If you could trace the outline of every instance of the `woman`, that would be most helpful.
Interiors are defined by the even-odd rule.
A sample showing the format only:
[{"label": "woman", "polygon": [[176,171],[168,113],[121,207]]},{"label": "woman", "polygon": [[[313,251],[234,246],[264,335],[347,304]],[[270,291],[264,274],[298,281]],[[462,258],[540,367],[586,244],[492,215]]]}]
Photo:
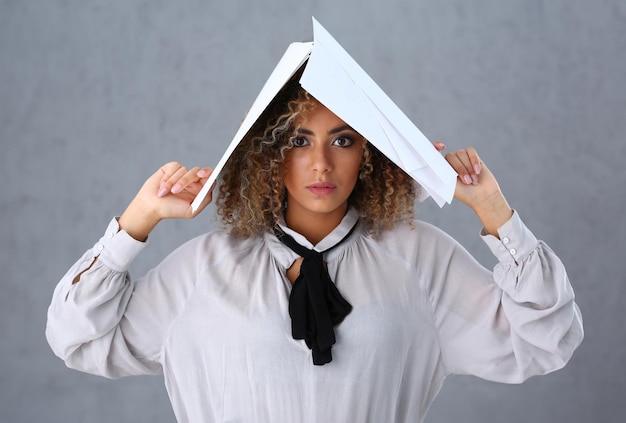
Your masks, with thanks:
[{"label": "woman", "polygon": [[535,238],[509,206],[492,174],[472,147],[445,156],[459,175],[455,197],[476,212],[484,227],[482,236],[499,261],[493,272],[485,270],[453,239],[430,225],[413,220],[413,203],[419,187],[403,172],[349,126],[304,91],[293,79],[281,92],[233,154],[221,176],[216,206],[225,229],[198,237],[179,248],[145,276],[132,283],[126,269],[161,219],[192,217],[190,204],[212,171],[207,168],[187,169],[176,163],[168,163],[149,178],[119,220],[113,220],[102,239],[73,266],[56,288],[49,312],[47,336],[54,351],[72,368],[113,378],[129,375],[163,373],[178,421],[307,422],[421,422],[448,373],[470,374],[490,380],[513,383],[563,367],[583,337],[580,315],[563,266],[551,250]]}]

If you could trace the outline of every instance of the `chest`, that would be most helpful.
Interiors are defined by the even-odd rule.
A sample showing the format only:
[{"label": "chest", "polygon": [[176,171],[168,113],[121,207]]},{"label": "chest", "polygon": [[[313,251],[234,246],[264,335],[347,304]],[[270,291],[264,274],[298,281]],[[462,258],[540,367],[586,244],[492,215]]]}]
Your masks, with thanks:
[{"label": "chest", "polygon": [[[182,314],[174,325],[166,342],[164,367],[168,389],[188,404],[196,404],[202,409],[198,412],[213,416],[229,416],[234,421],[303,421],[304,416],[315,416],[312,421],[331,421],[342,413],[354,413],[353,408],[345,407],[346,403],[365,404],[360,410],[365,413],[362,422],[379,412],[394,415],[398,390],[422,393],[421,388],[400,389],[400,385],[419,383],[427,375],[438,374],[439,352],[427,302],[410,287],[413,283],[409,275],[397,270],[384,269],[376,270],[346,265],[346,260],[338,267],[329,262],[329,273],[343,295],[353,306],[351,313],[335,328],[336,342],[332,349],[333,361],[323,366],[313,366],[310,351],[303,340],[293,340],[288,306],[290,284],[283,270],[268,262],[257,261],[255,276],[240,270],[211,272],[211,280],[201,281]],[[402,403],[410,409],[422,394],[417,394]],[[372,421],[389,421],[389,417],[379,417]],[[342,421],[351,421],[353,416],[346,415]]]},{"label": "chest", "polygon": [[[253,356],[255,363],[272,363],[278,355],[291,363],[310,362],[310,352],[303,340],[294,340],[291,334],[291,319],[288,312],[291,285],[284,271],[270,260],[255,260],[255,267],[233,266],[227,263],[219,268],[210,269],[205,280],[198,281],[197,288],[171,331],[170,342],[175,342],[179,350],[195,352],[206,360],[229,361],[248,360]],[[423,341],[432,336],[430,305],[419,291],[411,273],[395,266],[384,267],[355,265],[346,260],[336,263],[328,262],[328,272],[342,294],[353,305],[353,310],[335,330],[337,342],[333,349],[333,357],[355,358],[364,354],[378,356],[383,360],[391,351],[410,346],[419,340]]]}]

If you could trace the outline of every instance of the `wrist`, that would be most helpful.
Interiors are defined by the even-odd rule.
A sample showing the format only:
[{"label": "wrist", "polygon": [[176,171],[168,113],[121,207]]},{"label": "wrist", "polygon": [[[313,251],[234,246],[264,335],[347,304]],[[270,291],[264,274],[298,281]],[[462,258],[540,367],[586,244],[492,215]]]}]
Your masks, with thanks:
[{"label": "wrist", "polygon": [[498,237],[498,233],[497,230],[512,217],[513,211],[503,194],[499,191],[498,191],[486,199],[471,207],[481,222],[487,232],[492,235]]},{"label": "wrist", "polygon": [[157,213],[136,199],[131,202],[118,221],[120,230],[124,230],[133,238],[139,241],[145,241],[151,232],[162,219]]}]

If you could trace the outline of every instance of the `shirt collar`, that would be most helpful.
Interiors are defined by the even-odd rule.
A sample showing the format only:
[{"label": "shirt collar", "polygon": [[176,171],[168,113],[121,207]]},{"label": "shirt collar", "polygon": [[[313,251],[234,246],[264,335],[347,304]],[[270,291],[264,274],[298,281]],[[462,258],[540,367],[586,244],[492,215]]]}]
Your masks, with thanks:
[{"label": "shirt collar", "polygon": [[[359,212],[351,206],[337,227],[318,243],[314,245],[307,240],[304,236],[286,226],[284,220],[279,221],[278,224],[283,231],[293,237],[298,243],[307,248],[320,252],[327,250],[342,240],[347,235],[357,222],[359,218]],[[281,265],[288,268],[298,256],[292,251],[283,245],[276,237],[273,232],[266,232],[265,237],[266,241],[272,253]]]}]

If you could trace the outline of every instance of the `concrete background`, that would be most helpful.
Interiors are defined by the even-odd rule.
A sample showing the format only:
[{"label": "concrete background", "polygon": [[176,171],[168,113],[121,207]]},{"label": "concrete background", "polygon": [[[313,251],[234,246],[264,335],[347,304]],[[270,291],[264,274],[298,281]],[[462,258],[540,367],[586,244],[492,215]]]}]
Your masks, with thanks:
[{"label": "concrete background", "polygon": [[[428,422],[623,422],[626,418],[626,331],[624,259],[626,170],[626,4],[623,0],[357,1],[206,1],[0,0],[0,176],[3,184],[0,199],[0,420],[7,422],[171,422],[174,418],[160,377],[144,377],[110,381],[69,370],[51,352],[44,339],[45,314],[54,285],[74,260],[99,237],[111,216],[121,213],[145,178],[164,162],[176,159],[187,164],[215,164],[262,85],[290,41],[310,40],[312,14],[321,22],[430,138],[442,140],[453,148],[475,145],[496,174],[510,201],[533,230],[556,250],[568,267],[585,320],[586,339],[566,369],[513,387],[466,377],[451,377],[431,410]],[[432,201],[420,205],[419,215],[454,235],[488,267],[494,261],[477,238],[478,222],[471,212],[457,203],[439,210]],[[212,209],[192,221],[164,223],[153,235],[151,245],[133,266],[133,273],[141,274],[181,242],[214,226]]]}]

